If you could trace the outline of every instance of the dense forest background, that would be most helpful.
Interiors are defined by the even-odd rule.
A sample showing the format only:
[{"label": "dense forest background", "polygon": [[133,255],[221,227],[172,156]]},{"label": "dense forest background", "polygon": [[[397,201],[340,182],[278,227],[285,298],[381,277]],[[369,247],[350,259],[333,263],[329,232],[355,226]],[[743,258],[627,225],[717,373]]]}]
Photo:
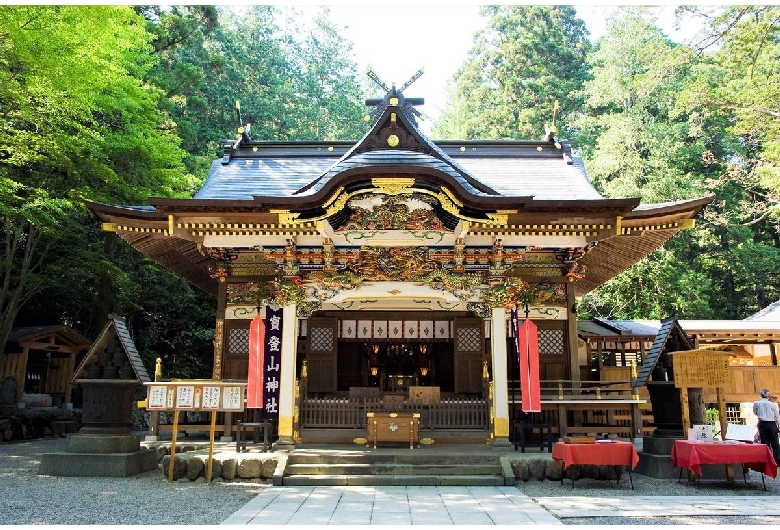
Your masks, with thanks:
[{"label": "dense forest background", "polygon": [[[204,181],[212,160],[220,156],[220,139],[235,136],[237,99],[253,138],[263,140],[358,139],[366,132],[364,98],[376,95],[352,58],[352,44],[344,39],[326,8],[308,25],[294,8],[255,6],[236,11],[215,6],[0,6],[0,243],[0,356],[13,326],[65,324],[94,340],[110,313],[125,317],[149,369],[161,356],[167,377],[209,377],[216,301],[144,257],[110,233],[104,233],[83,201],[143,205],[152,197],[190,197]],[[704,29],[694,42],[673,43],[659,28],[650,11],[637,6],[622,8],[607,25],[607,33],[593,44],[573,6],[500,6],[482,8],[484,24],[451,84],[449,103],[431,132],[434,139],[522,139],[539,138],[556,99],[559,103],[558,136],[570,139],[598,190],[607,198],[641,197],[644,202],[668,202],[716,194],[693,230],[687,230],[629,270],[579,301],[579,318],[658,319],[674,314],[683,319],[742,319],[780,298],[780,105],[780,6],[751,6],[679,9],[680,22],[698,20]]]}]

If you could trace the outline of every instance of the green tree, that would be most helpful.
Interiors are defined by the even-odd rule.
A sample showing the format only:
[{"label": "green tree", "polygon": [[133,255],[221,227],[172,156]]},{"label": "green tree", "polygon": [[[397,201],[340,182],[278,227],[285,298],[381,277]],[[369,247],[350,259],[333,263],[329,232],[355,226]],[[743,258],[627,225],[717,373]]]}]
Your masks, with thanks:
[{"label": "green tree", "polygon": [[757,162],[757,144],[739,132],[739,118],[717,97],[732,75],[743,76],[731,66],[725,66],[719,56],[728,46],[715,53],[699,53],[693,48],[672,43],[660,31],[645,10],[630,8],[621,10],[617,18],[609,23],[608,32],[589,59],[593,79],[585,84],[585,114],[575,123],[578,131],[576,142],[594,184],[608,197],[640,196],[647,202],[663,202],[716,193],[716,200],[704,211],[695,230],[679,234],[658,251],[586,297],[583,305],[596,314],[615,314],[623,318],[659,318],[673,313],[683,318],[743,318],[765,305],[778,293],[774,279],[779,266],[776,230],[767,230],[770,220],[764,200],[768,192],[752,168]]},{"label": "green tree", "polygon": [[352,44],[340,36],[343,29],[338,27],[328,18],[331,12],[323,7],[303,41],[290,50],[299,49],[298,53],[291,53],[299,75],[296,79],[297,89],[299,133],[301,139],[331,140],[342,139],[356,139],[365,134],[366,126],[363,120],[365,106],[361,100],[362,92],[355,61],[351,58]]},{"label": "green tree", "polygon": [[661,32],[651,14],[643,9],[629,8],[620,11],[616,17],[608,21],[606,35],[600,39],[594,52],[588,57],[591,79],[585,82],[583,112],[573,124],[577,131],[576,144],[595,186],[607,197],[616,198],[641,196],[647,203],[690,198],[701,194],[697,176],[704,165],[696,154],[703,150],[701,140],[689,134],[690,127],[686,115],[676,109],[676,96],[683,88],[688,78],[692,54],[689,49],[674,44]]},{"label": "green tree", "polygon": [[147,19],[146,29],[153,35],[151,53],[155,60],[145,78],[163,90],[164,95],[159,101],[161,111],[175,123],[177,134],[182,140],[182,147],[187,153],[185,163],[189,171],[202,179],[207,173],[212,158],[207,154],[216,151],[216,137],[211,144],[203,139],[204,125],[201,121],[206,96],[204,92],[204,79],[220,68],[223,59],[205,46],[206,39],[219,27],[219,10],[216,6],[197,5],[193,6],[138,6],[134,9]]},{"label": "green tree", "polygon": [[476,41],[467,59],[454,76],[450,101],[433,130],[434,137],[458,139],[522,139],[543,137],[545,124],[552,125],[554,102],[558,99],[560,106],[560,137],[569,137],[564,126],[569,116],[580,109],[581,101],[576,95],[580,90],[586,74],[585,59],[590,47],[585,26],[572,6],[534,6],[516,5],[483,7],[480,14],[487,19],[486,27],[477,34]]},{"label": "green tree", "polygon": [[[0,354],[4,351],[7,337],[20,310],[31,298],[52,287],[59,277],[53,273],[77,262],[76,258],[89,242],[70,238],[84,232],[78,226],[84,219],[83,199],[136,202],[152,195],[172,195],[192,188],[193,179],[185,173],[177,136],[157,110],[158,90],[141,81],[150,65],[150,36],[144,28],[143,19],[126,6],[0,6],[0,190],[3,224],[0,236],[4,251],[2,262],[3,280],[0,296]],[[56,256],[51,250],[71,249]]]},{"label": "green tree", "polygon": [[[707,17],[708,23],[698,45],[700,64],[696,80],[679,96],[679,103],[697,123],[706,124],[700,130],[710,141],[703,156],[716,171],[708,174],[707,187],[716,193],[719,199],[706,213],[709,231],[708,248],[703,249],[702,266],[714,280],[714,301],[724,318],[742,318],[780,298],[778,283],[780,267],[780,208],[780,114],[775,103],[780,95],[780,74],[776,68],[780,52],[780,9],[775,6],[727,6],[710,12],[692,8],[694,15]],[[713,134],[707,124],[717,124],[718,135]]]}]

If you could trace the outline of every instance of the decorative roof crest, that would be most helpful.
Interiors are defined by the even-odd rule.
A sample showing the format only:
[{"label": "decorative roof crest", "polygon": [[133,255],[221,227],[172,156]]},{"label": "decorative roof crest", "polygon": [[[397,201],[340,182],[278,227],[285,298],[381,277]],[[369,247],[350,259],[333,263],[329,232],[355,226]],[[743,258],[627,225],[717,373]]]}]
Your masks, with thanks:
[{"label": "decorative roof crest", "polygon": [[387,86],[369,66],[366,71],[369,78],[383,90],[387,93],[383,98],[370,98],[365,101],[366,105],[374,107],[372,111],[365,116],[365,120],[374,123],[385,111],[389,107],[397,107],[411,123],[417,126],[416,116],[423,120],[424,116],[413,107],[424,104],[424,98],[408,98],[403,95],[403,91],[416,81],[424,72],[422,68],[416,71],[410,79],[404,83],[399,90],[393,81],[391,88]]}]

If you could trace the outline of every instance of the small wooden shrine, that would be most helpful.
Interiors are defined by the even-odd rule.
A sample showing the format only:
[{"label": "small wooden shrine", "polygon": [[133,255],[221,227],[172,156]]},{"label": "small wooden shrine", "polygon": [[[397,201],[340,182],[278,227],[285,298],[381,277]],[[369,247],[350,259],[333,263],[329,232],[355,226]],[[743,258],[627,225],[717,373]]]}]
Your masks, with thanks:
[{"label": "small wooden shrine", "polygon": [[52,402],[47,405],[60,406],[71,401],[71,390],[70,381],[79,357],[91,347],[92,343],[74,330],[64,325],[21,327],[11,329],[5,354],[0,359],[0,380],[8,376],[13,377],[16,383],[16,403],[22,402],[23,394],[38,394],[51,396]]},{"label": "small wooden shrine", "polygon": [[[364,432],[367,411],[416,412],[419,406],[429,406],[420,428],[474,435],[475,442],[507,443],[511,420],[518,414],[516,354],[508,324],[509,309],[525,310],[538,328],[542,392],[551,395],[549,408],[542,399],[548,422],[562,426],[580,424],[579,412],[560,419],[560,403],[579,391],[581,375],[577,354],[575,300],[642,259],[681,230],[694,227],[694,218],[713,197],[645,205],[638,198],[604,199],[589,182],[581,161],[553,130],[545,139],[524,141],[432,141],[418,128],[420,98],[407,98],[404,92],[420,72],[401,88],[383,85],[384,98],[366,101],[371,108],[366,135],[357,141],[276,142],[254,140],[242,125],[237,138],[224,141],[222,156],[214,161],[208,179],[191,199],[150,198],[148,205],[132,206],[89,203],[107,231],[113,231],[132,246],[217,298],[213,379],[247,379],[249,321],[266,307],[282,307],[283,321],[278,375],[279,401],[273,403],[281,441],[343,441]],[[409,387],[438,387],[440,399],[436,404],[416,404]],[[224,429],[229,435],[232,420],[226,416]]]}]

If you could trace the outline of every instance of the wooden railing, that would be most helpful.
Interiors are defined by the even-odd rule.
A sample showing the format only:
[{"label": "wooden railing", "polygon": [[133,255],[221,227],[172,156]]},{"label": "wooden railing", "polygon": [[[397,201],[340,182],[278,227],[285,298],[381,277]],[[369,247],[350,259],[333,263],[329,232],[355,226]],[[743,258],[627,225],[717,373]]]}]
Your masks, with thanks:
[{"label": "wooden railing", "polygon": [[[635,392],[632,388],[630,380],[585,381],[565,380],[541,380],[540,385],[540,392],[543,399],[574,399],[578,398],[591,399],[632,399]],[[513,391],[518,400],[520,395],[519,381],[515,380],[508,381],[511,396]]]},{"label": "wooden railing", "polygon": [[362,429],[366,427],[366,412],[420,412],[421,429],[488,429],[489,422],[488,403],[482,399],[447,398],[435,403],[429,404],[412,403],[407,400],[398,400],[386,401],[382,399],[363,398],[359,399],[337,398],[303,398],[301,402],[300,416],[301,428],[347,428]]}]

